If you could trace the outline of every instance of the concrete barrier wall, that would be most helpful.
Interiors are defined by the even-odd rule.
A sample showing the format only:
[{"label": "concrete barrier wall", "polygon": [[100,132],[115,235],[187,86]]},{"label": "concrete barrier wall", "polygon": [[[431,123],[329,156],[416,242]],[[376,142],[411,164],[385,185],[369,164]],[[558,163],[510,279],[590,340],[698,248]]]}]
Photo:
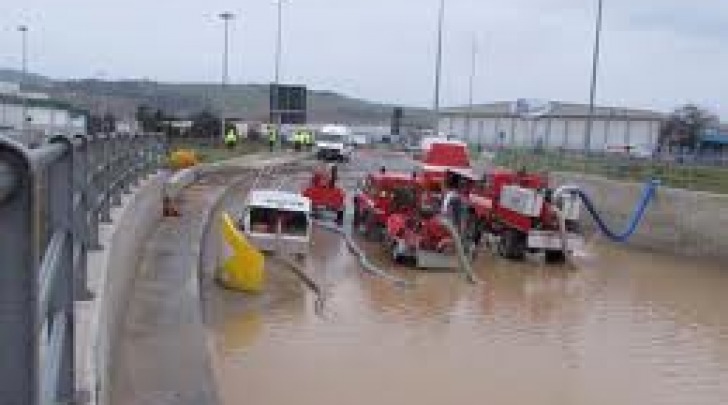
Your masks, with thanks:
[{"label": "concrete barrier wall", "polygon": [[[638,230],[628,243],[633,246],[650,250],[673,253],[684,256],[728,260],[728,195],[721,195],[661,187],[657,190],[657,197],[648,208],[646,215]],[[643,189],[643,184],[621,182],[593,176],[585,176],[573,173],[553,173],[552,178],[553,185],[576,184],[588,193],[596,207],[611,227],[621,231],[631,216]],[[587,230],[595,230],[593,222],[584,209],[582,215],[584,225]]]},{"label": "concrete barrier wall", "polygon": [[77,376],[77,389],[88,394],[87,404],[109,404],[109,399],[111,378],[110,372],[117,345],[117,339],[125,317],[129,292],[135,276],[138,263],[144,252],[144,244],[149,234],[157,225],[161,217],[162,209],[162,190],[167,174],[155,174],[145,181],[129,195],[125,196],[120,207],[112,211],[112,224],[102,226],[99,233],[103,250],[92,252],[89,257],[89,288],[95,296],[93,301],[77,303],[77,342],[76,346]]}]

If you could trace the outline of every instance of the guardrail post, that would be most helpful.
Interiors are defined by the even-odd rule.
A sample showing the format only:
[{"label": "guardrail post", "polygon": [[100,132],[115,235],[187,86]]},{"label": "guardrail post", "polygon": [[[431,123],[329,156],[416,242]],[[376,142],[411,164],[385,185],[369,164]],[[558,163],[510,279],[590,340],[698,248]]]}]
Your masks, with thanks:
[{"label": "guardrail post", "polygon": [[129,162],[132,168],[131,175],[129,179],[129,184],[133,187],[138,187],[142,172],[142,168],[144,164],[144,146],[139,136],[135,134],[131,134],[129,140],[130,146],[129,151],[131,158]]},{"label": "guardrail post", "polygon": [[151,137],[147,134],[143,134],[139,137],[142,143],[143,171],[145,176],[149,175],[152,170],[152,157],[153,155]]},{"label": "guardrail post", "polygon": [[165,141],[165,135],[158,133],[151,134],[153,140],[154,162],[153,166],[155,169],[160,167],[164,163],[164,159],[168,156],[170,152],[169,147],[169,143]]},{"label": "guardrail post", "polygon": [[32,221],[34,203],[32,189],[32,165],[24,149],[18,144],[0,136],[0,258],[2,258],[2,271],[0,271],[0,360],[0,404],[35,404],[37,399],[39,362],[37,350],[38,338],[34,324],[36,283],[35,277],[39,254],[32,242],[34,233]]},{"label": "guardrail post", "polygon": [[96,190],[102,190],[101,218],[101,222],[106,223],[111,223],[111,202],[113,191],[112,179],[114,167],[113,158],[113,145],[111,137],[109,134],[104,134],[100,142],[99,147],[100,154],[99,155],[101,167],[96,169],[100,169],[99,178],[99,186]]},{"label": "guardrail post", "polygon": [[73,231],[78,257],[75,272],[74,298],[80,301],[91,300],[93,296],[87,286],[88,277],[87,270],[87,255],[90,243],[90,214],[93,210],[90,203],[91,198],[89,194],[91,189],[88,173],[89,169],[90,149],[88,139],[83,136],[75,136],[74,141],[74,147],[72,151],[74,186],[74,200],[73,214]]},{"label": "guardrail post", "polygon": [[111,164],[109,174],[108,172],[111,195],[111,205],[116,206],[121,206],[121,184],[123,181],[123,172],[124,170],[122,161],[123,157],[121,141],[119,134],[113,134],[109,133],[111,148],[111,156],[110,160]]},{"label": "guardrail post", "polygon": [[[51,384],[47,387],[41,387],[41,392],[49,391],[50,399],[57,403],[56,398],[61,398],[69,403],[73,401],[75,387],[74,364],[74,289],[76,269],[80,264],[80,257],[77,253],[77,241],[72,238],[62,248],[57,269],[58,273],[50,283],[52,292],[49,299],[47,320],[49,333],[55,328],[61,326],[56,324],[61,318],[65,318],[65,331],[59,353],[54,353],[49,350],[44,368],[44,374],[52,376],[47,369],[54,356],[58,356],[59,367],[55,388],[50,381],[42,381],[43,385]],[[54,232],[60,232],[73,235],[74,199],[73,146],[72,142],[66,138],[58,137],[53,139],[51,143],[61,143],[65,145],[65,150],[59,159],[47,166],[47,183],[48,191],[47,206],[50,229]],[[57,318],[56,313],[61,314]]]},{"label": "guardrail post", "polygon": [[119,172],[120,180],[120,190],[121,194],[129,194],[130,192],[129,183],[132,171],[131,158],[131,147],[128,134],[118,134],[121,148],[119,155],[120,168]]},{"label": "guardrail post", "polygon": [[101,190],[100,184],[103,174],[103,170],[101,158],[103,155],[103,145],[97,136],[93,136],[88,139],[87,159],[88,169],[86,173],[87,183],[87,200],[89,204],[89,212],[87,213],[88,229],[88,248],[92,250],[97,250],[101,248],[98,233],[100,212],[103,205],[103,194],[98,190]]}]

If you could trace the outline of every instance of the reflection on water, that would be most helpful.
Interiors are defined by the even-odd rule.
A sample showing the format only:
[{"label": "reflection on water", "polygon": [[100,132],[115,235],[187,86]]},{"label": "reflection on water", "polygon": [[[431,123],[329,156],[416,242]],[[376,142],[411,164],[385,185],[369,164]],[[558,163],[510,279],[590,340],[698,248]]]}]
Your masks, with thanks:
[{"label": "reflection on water", "polygon": [[212,324],[223,400],[229,404],[408,404],[480,403],[515,404],[728,404],[728,317],[724,309],[728,303],[728,271],[705,265],[598,247],[596,258],[581,264],[577,270],[526,263],[513,264],[484,255],[477,267],[484,282],[475,286],[465,283],[459,275],[398,270],[415,280],[415,288],[404,290],[360,272],[335,236],[316,233],[317,248],[308,266],[326,286],[328,296],[324,318],[314,314],[313,299],[290,278],[273,281],[256,306],[237,296],[211,302]]}]

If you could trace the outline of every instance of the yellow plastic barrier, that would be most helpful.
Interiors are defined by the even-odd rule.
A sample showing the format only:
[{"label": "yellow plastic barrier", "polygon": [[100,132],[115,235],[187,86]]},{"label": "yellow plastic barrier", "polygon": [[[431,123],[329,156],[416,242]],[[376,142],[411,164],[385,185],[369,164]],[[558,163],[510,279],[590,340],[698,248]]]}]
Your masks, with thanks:
[{"label": "yellow plastic barrier", "polygon": [[264,280],[264,257],[262,253],[249,243],[243,234],[238,230],[229,214],[223,211],[222,218],[222,228],[221,228],[224,246],[229,253],[223,259],[222,265],[218,272],[218,280],[224,287],[239,291],[250,292],[258,292],[262,291]]}]

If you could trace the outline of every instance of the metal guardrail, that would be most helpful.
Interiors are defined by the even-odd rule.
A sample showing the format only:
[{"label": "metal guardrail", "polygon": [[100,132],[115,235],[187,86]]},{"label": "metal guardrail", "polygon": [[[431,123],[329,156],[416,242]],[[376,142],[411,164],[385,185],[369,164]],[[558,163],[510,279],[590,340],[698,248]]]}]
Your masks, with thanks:
[{"label": "metal guardrail", "polygon": [[111,207],[121,204],[122,194],[127,193],[139,180],[159,167],[164,151],[162,136],[156,135],[131,135],[111,134],[91,137],[54,138],[40,148],[29,149],[8,138],[0,137],[0,404],[52,404],[76,402],[74,366],[74,301],[91,299],[87,287],[87,250],[101,249],[98,236],[99,222],[111,222]]}]

